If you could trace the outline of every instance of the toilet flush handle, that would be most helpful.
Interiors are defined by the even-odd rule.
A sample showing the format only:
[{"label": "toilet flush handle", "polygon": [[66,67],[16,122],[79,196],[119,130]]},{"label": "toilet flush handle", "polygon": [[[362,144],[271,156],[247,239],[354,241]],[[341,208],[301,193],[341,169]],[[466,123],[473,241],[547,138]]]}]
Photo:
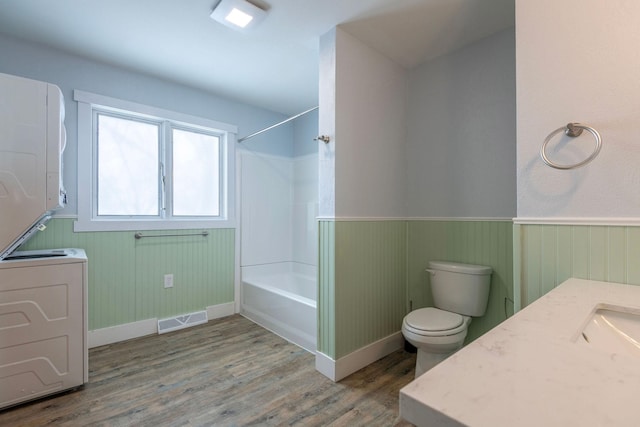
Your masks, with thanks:
[{"label": "toilet flush handle", "polygon": [[432,269],[426,269],[425,271],[431,274],[431,275],[435,275],[436,273],[436,271]]}]

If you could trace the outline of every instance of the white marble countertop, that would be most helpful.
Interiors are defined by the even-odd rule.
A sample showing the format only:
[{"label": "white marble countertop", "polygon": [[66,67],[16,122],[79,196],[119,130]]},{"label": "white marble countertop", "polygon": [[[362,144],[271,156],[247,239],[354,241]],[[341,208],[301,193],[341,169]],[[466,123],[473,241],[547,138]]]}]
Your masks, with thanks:
[{"label": "white marble countertop", "polygon": [[640,357],[594,348],[582,342],[581,331],[597,305],[601,303],[640,309],[640,286],[625,285],[576,279],[570,279],[465,347],[400,390],[400,415],[417,426],[568,426],[640,426]]}]

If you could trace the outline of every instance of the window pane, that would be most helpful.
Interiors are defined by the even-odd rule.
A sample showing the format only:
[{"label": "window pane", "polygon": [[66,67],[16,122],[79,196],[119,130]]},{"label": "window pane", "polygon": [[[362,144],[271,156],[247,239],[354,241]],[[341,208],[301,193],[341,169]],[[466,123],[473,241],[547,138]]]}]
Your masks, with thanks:
[{"label": "window pane", "polygon": [[98,215],[152,215],[157,216],[159,212],[158,199],[159,201],[158,168],[159,162],[158,143],[159,127],[153,124],[98,114]]},{"label": "window pane", "polygon": [[173,129],[173,216],[220,216],[219,189],[219,151],[220,139],[216,136],[181,130]]}]

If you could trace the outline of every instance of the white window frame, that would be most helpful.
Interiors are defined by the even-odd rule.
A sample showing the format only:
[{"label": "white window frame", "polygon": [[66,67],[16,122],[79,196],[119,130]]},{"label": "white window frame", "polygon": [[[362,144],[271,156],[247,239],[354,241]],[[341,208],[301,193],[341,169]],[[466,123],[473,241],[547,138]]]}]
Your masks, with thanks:
[{"label": "white window frame", "polygon": [[[129,231],[214,228],[236,228],[235,207],[235,145],[237,138],[237,126],[162,109],[82,91],[74,89],[74,100],[78,102],[78,201],[78,218],[74,225],[74,231]],[[156,119],[167,120],[191,129],[198,128],[214,131],[221,134],[220,142],[221,148],[220,217],[191,217],[151,218],[137,219],[128,217],[120,218],[106,218],[97,216],[94,192],[95,168],[95,158],[93,136],[93,116],[96,109],[102,111],[126,111]]]}]

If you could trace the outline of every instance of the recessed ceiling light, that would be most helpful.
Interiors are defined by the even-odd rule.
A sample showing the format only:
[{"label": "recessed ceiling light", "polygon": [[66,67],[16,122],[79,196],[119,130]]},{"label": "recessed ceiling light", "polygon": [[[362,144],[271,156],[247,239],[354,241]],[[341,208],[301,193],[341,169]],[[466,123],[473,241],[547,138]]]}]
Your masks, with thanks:
[{"label": "recessed ceiling light", "polygon": [[260,22],[266,15],[266,11],[245,0],[221,0],[210,15],[211,18],[229,27],[239,30],[244,30],[252,28]]},{"label": "recessed ceiling light", "polygon": [[234,7],[229,14],[224,18],[229,22],[242,28],[244,28],[253,20],[253,16],[250,15]]}]

